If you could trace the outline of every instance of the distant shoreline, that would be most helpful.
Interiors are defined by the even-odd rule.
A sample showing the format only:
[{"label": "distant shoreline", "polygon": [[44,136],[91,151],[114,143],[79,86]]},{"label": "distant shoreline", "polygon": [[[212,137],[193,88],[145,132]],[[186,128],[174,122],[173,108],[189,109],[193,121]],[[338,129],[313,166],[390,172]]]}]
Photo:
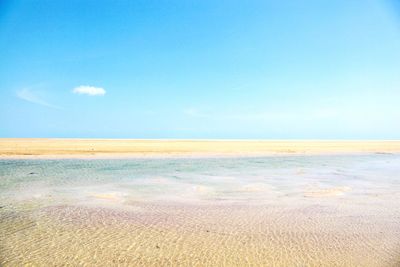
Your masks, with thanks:
[{"label": "distant shoreline", "polygon": [[241,156],[246,157],[286,155],[320,155],[343,154],[400,153],[400,141],[369,141],[359,140],[338,141],[276,140],[166,140],[124,139],[80,139],[16,138],[0,138],[0,158],[4,159],[57,158],[116,158],[169,157],[232,157]]}]

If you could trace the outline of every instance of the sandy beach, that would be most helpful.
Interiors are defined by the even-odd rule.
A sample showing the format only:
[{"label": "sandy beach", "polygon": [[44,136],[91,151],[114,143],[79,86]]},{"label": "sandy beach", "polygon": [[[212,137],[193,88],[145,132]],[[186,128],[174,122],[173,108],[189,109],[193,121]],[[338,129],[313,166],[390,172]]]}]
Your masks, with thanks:
[{"label": "sandy beach", "polygon": [[236,140],[147,140],[121,139],[56,139],[2,138],[0,141],[0,158],[70,158],[93,157],[127,157],[162,156],[249,156],[306,154],[349,154],[372,153],[400,153],[400,141],[286,141],[282,140],[260,141],[254,140],[250,141]]}]

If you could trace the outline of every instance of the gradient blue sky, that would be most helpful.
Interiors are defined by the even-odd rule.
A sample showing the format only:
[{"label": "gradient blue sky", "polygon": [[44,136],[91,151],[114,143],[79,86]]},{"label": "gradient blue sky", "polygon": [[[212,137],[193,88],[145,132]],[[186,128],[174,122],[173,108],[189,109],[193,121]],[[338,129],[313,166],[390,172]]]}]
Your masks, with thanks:
[{"label": "gradient blue sky", "polygon": [[[394,1],[323,1],[319,0],[299,1],[148,1],[8,1],[0,0],[0,137],[84,137],[107,138],[205,138],[306,139],[400,139],[400,6]],[[80,86],[103,87],[107,94],[94,96],[72,93],[73,89]]]}]

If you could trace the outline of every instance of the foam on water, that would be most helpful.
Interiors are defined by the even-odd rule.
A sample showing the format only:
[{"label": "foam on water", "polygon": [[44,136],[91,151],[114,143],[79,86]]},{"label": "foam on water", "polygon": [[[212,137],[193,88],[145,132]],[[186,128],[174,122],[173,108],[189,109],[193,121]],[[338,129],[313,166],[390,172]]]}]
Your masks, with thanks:
[{"label": "foam on water", "polygon": [[202,265],[238,266],[249,265],[304,266],[394,266],[399,263],[400,251],[400,155],[378,155],[352,156],[298,156],[246,158],[207,158],[83,160],[0,160],[0,265],[61,265],[67,263],[74,265]]}]

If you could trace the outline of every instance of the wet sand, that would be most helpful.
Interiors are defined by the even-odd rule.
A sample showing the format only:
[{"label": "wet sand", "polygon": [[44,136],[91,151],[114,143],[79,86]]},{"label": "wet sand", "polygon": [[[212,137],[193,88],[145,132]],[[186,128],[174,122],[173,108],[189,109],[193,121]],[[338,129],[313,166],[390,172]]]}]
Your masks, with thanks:
[{"label": "wet sand", "polygon": [[231,156],[243,156],[289,154],[329,154],[374,153],[400,153],[400,141],[289,141],[275,140],[267,141],[213,140],[144,140],[122,139],[29,139],[23,138],[10,139],[4,138],[0,140],[0,158],[47,158],[118,157],[173,156],[208,156],[212,155]]}]

